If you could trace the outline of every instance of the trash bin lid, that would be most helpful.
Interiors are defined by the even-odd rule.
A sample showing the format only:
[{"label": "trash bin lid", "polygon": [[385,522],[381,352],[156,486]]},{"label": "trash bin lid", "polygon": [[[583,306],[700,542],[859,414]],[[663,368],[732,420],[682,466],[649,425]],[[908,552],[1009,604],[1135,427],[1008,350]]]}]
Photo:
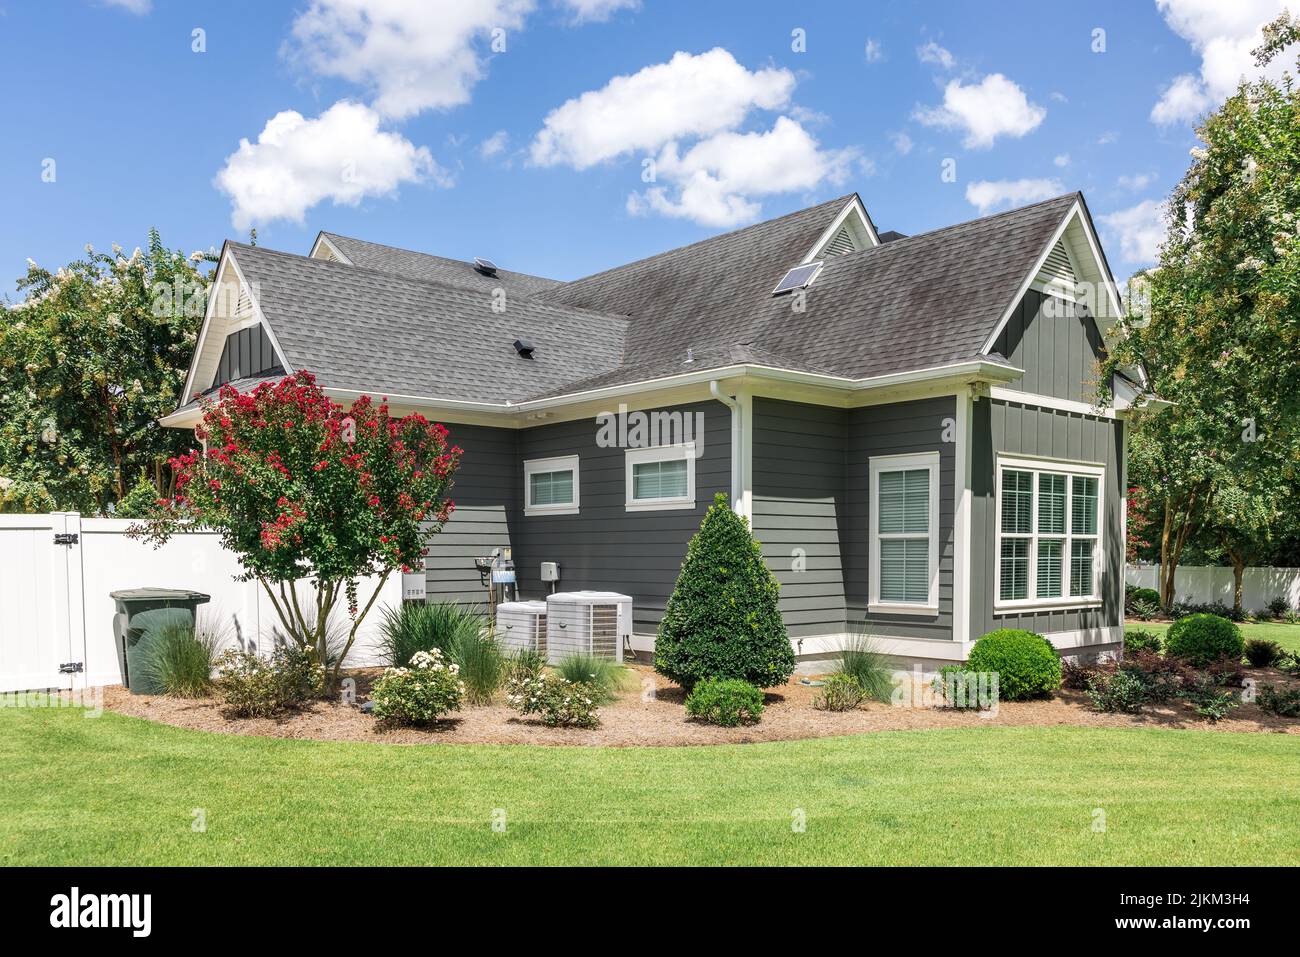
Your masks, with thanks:
[{"label": "trash bin lid", "polygon": [[210,599],[210,595],[186,589],[176,589],[144,587],[140,588],[120,590],[111,592],[109,597],[121,601],[155,601],[159,600],[194,601],[198,603],[207,603]]}]

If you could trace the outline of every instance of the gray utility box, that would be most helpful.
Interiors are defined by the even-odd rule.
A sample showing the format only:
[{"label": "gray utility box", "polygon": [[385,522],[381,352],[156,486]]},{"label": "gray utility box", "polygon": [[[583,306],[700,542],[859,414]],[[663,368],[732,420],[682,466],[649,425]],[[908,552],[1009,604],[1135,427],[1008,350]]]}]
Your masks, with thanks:
[{"label": "gray utility box", "polygon": [[173,623],[188,626],[194,625],[197,606],[210,601],[210,595],[184,589],[138,588],[110,592],[118,607],[114,627],[123,682],[133,694],[161,694],[164,690],[153,681],[142,666],[154,629]]}]

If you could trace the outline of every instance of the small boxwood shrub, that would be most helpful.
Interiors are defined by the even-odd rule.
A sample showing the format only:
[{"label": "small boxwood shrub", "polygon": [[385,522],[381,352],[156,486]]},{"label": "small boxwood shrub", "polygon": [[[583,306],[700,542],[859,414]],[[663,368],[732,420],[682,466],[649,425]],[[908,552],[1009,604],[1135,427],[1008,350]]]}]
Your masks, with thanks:
[{"label": "small boxwood shrub", "polygon": [[795,658],[778,605],[779,585],[764,561],[759,543],[752,537],[747,521],[728,506],[726,496],[719,493],[690,542],[677,582],[659,626],[655,649],[655,670],[688,690],[698,682],[710,678],[739,679],[761,688],[784,684],[795,669]]},{"label": "small boxwood shrub", "polygon": [[1276,663],[1282,652],[1282,648],[1277,642],[1263,639],[1250,639],[1245,642],[1244,653],[1247,660],[1253,667],[1270,667]]},{"label": "small boxwood shrub", "polygon": [[852,674],[841,672],[830,675],[826,680],[821,694],[813,700],[814,707],[820,710],[839,712],[852,710],[858,707],[868,696],[860,681]]},{"label": "small boxwood shrub", "polygon": [[1194,666],[1203,667],[1224,657],[1237,661],[1241,659],[1244,649],[1240,630],[1235,623],[1222,616],[1202,612],[1191,614],[1177,620],[1170,626],[1166,639],[1166,650],[1169,655],[1181,658]]},{"label": "small boxwood shrub", "polygon": [[1126,612],[1133,617],[1142,617],[1144,614],[1152,618],[1161,608],[1159,592],[1151,588],[1128,586],[1125,591]]},{"label": "small boxwood shrub", "polygon": [[325,682],[325,667],[314,660],[314,656],[301,648],[280,646],[267,658],[242,650],[230,650],[217,659],[218,676],[215,685],[229,712],[239,717],[267,717],[297,706],[322,693]]},{"label": "small boxwood shrub", "polygon": [[760,720],[764,707],[762,691],[750,683],[736,679],[706,679],[697,683],[684,702],[688,717],[708,723],[728,727],[755,723]]},{"label": "small boxwood shrub", "polygon": [[1124,648],[1126,652],[1145,651],[1158,654],[1162,648],[1162,642],[1160,636],[1154,632],[1144,629],[1134,629],[1125,633],[1124,638]]},{"label": "small boxwood shrub", "polygon": [[370,698],[374,702],[373,715],[384,724],[428,726],[450,712],[459,710],[467,689],[459,674],[459,666],[446,660],[436,648],[429,651],[418,651],[412,657],[408,667],[388,667],[371,690]]},{"label": "small boxwood shrub", "polygon": [[1139,675],[1129,671],[1120,670],[1113,672],[1098,671],[1088,678],[1088,693],[1094,709],[1101,712],[1138,713],[1149,698],[1147,687]]},{"label": "small boxwood shrub", "polygon": [[581,682],[572,682],[555,672],[547,672],[530,677],[525,674],[518,674],[507,684],[507,704],[524,716],[536,714],[543,724],[552,727],[596,728],[599,724],[597,707],[598,691],[592,685]]},{"label": "small boxwood shrub", "polygon": [[1288,689],[1278,690],[1273,684],[1262,684],[1258,690],[1257,703],[1262,710],[1273,713],[1279,716],[1292,718],[1300,717],[1300,689]]},{"label": "small boxwood shrub", "polygon": [[996,672],[999,676],[999,695],[1002,700],[1013,701],[1050,696],[1059,688],[1062,678],[1060,658],[1049,642],[1040,635],[1027,631],[1012,629],[999,629],[982,636],[975,644],[968,659],[967,670],[977,672]]},{"label": "small boxwood shrub", "polygon": [[1268,609],[1271,616],[1279,619],[1284,618],[1291,609],[1290,601],[1286,596],[1278,595],[1273,598],[1268,605]]}]

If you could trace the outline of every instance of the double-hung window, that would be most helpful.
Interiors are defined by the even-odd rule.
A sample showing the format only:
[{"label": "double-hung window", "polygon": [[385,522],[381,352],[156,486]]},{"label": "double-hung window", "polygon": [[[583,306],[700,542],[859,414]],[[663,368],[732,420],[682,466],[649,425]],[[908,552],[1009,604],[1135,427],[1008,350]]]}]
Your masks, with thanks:
[{"label": "double-hung window", "polygon": [[625,450],[626,498],[625,506],[628,511],[677,509],[695,508],[695,443],[677,444]]},{"label": "double-hung window", "polygon": [[938,608],[939,452],[921,454],[873,456],[870,461],[870,566],[869,611],[874,613],[935,615]]},{"label": "double-hung window", "polygon": [[575,455],[524,461],[525,499],[525,515],[574,514],[579,513],[579,457]]},{"label": "double-hung window", "polygon": [[1104,484],[1104,469],[1099,465],[998,457],[996,518],[997,526],[997,552],[995,558],[995,607],[1041,606],[1070,607],[1100,602],[1102,488]]}]

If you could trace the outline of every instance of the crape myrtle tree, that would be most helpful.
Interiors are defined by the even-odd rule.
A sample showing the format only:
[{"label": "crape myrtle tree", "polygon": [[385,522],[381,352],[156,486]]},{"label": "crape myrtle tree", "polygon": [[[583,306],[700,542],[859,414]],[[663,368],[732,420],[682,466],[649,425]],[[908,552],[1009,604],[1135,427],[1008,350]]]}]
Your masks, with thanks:
[{"label": "crape myrtle tree", "polygon": [[[1279,80],[1246,83],[1197,129],[1202,145],[1192,150],[1192,163],[1168,202],[1168,231],[1155,268],[1137,278],[1143,304],[1120,322],[1103,372],[1141,364],[1147,371],[1155,394],[1176,404],[1170,408],[1140,412],[1131,420],[1130,479],[1159,511],[1151,516],[1159,530],[1162,604],[1174,602],[1174,576],[1185,547],[1211,536],[1243,557],[1242,532],[1258,540],[1296,522],[1295,514],[1274,506],[1300,479],[1300,281],[1300,94],[1290,73]],[[1300,37],[1296,20],[1284,15],[1265,29],[1265,42],[1255,54],[1261,65],[1291,49]]]},{"label": "crape myrtle tree", "polygon": [[[417,415],[395,418],[386,404],[362,395],[348,409],[328,398],[309,372],[299,371],[274,384],[264,383],[245,395],[223,385],[215,401],[203,400],[203,418],[195,433],[205,446],[171,460],[177,476],[174,496],[158,499],[156,512],[131,531],[158,544],[179,530],[197,526],[218,531],[225,546],[239,556],[246,571],[241,580],[257,579],[271,602],[286,636],[326,667],[332,685],[362,623],[392,572],[420,567],[431,536],[440,530],[455,506],[447,495],[463,450],[448,443],[447,428]],[[343,647],[331,647],[330,616],[343,601],[351,621]],[[294,586],[300,580],[310,580],[316,600],[303,602]],[[358,580],[375,575],[379,580],[370,596],[358,594]]]}]

